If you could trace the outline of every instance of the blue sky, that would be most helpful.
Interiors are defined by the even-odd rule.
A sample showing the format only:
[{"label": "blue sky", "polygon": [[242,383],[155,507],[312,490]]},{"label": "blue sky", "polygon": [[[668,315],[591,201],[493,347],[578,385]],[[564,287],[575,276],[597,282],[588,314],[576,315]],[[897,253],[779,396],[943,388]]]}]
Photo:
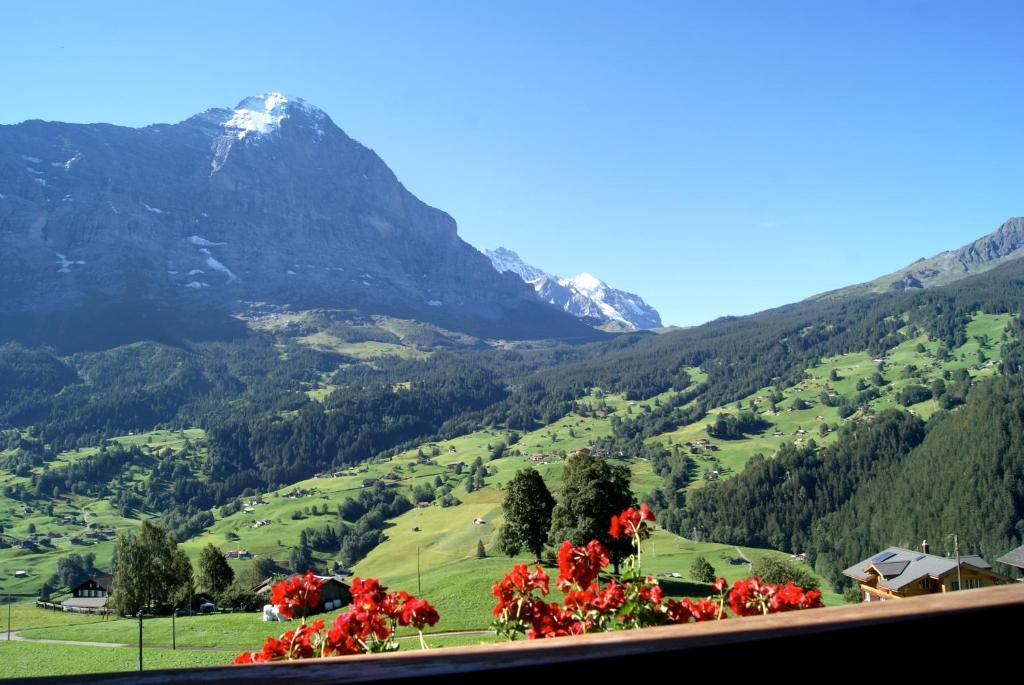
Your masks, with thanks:
[{"label": "blue sky", "polygon": [[546,271],[568,276],[585,270],[646,298],[670,324],[693,324],[725,314],[748,313],[867,279],[986,234],[1009,216],[1024,214],[1024,54],[1020,41],[1024,3],[864,2],[642,2],[265,2],[51,2],[5,4],[0,45],[0,124],[33,118],[132,125],[178,121],[209,107],[233,105],[245,96],[277,89],[322,107],[347,133],[376,150],[414,194],[455,216],[464,239],[479,247],[507,246]]}]

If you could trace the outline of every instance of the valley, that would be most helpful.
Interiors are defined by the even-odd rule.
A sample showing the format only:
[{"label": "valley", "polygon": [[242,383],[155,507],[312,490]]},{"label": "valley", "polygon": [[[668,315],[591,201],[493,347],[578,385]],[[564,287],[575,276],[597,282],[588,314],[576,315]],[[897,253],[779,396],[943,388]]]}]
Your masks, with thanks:
[{"label": "valley", "polygon": [[[167,123],[140,127],[34,120],[0,126],[0,572],[0,596],[9,606],[11,642],[0,641],[0,656],[19,675],[75,674],[130,669],[137,638],[152,668],[228,663],[233,653],[256,648],[281,625],[262,621],[272,582],[317,572],[288,590],[335,609],[352,599],[354,578],[371,578],[420,598],[373,599],[411,647],[421,625],[431,646],[493,643],[501,635],[557,636],[839,605],[961,588],[961,551],[991,585],[1021,578],[1006,554],[1024,541],[1024,221],[1013,216],[984,236],[877,278],[754,313],[675,328],[645,299],[585,272],[589,245],[567,243],[555,277],[506,248],[482,251],[461,237],[454,217],[414,196],[380,156],[307,101],[270,91]],[[906,569],[884,561],[918,548],[940,566],[956,555],[957,585],[918,575],[896,589],[884,585]],[[688,282],[682,261],[660,277],[697,290],[690,297],[726,296],[724,283]],[[537,564],[553,579],[573,576],[543,600],[524,593],[548,589],[515,566]],[[744,255],[722,248],[721,273],[754,271]],[[717,604],[716,577],[737,585],[747,599]],[[348,638],[346,622],[331,649],[363,652],[368,643]],[[870,588],[855,566],[866,558],[885,567]],[[272,603],[286,620],[299,603],[279,596]],[[784,221],[746,217],[732,221],[780,229]],[[625,249],[592,267],[628,266]],[[634,225],[622,225],[614,235],[633,237]]]}]

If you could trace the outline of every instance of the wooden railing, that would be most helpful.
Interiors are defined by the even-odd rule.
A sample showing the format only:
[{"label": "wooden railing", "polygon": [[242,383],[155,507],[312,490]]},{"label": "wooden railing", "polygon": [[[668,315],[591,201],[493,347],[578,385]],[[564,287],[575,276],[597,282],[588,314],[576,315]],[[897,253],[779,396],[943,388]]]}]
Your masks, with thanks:
[{"label": "wooden railing", "polygon": [[499,684],[509,682],[531,685],[579,685],[619,683],[717,683],[770,678],[813,683],[846,682],[853,678],[868,678],[871,683],[886,683],[899,673],[914,676],[910,683],[947,682],[952,674],[1003,675],[997,682],[1019,682],[1024,616],[1024,584],[1020,584],[890,601],[695,624],[536,641],[359,656],[255,666],[230,666],[169,671],[43,679],[51,683],[86,682],[141,685],[204,683],[259,685],[377,683]]}]

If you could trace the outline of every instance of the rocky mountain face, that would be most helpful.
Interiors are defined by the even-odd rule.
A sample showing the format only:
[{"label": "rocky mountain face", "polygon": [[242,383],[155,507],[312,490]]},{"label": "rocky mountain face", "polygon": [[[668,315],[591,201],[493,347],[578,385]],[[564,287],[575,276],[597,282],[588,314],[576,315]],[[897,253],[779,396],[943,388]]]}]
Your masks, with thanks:
[{"label": "rocky mountain face", "polygon": [[868,282],[824,293],[815,298],[831,298],[881,293],[938,286],[950,283],[972,274],[982,273],[1008,261],[1024,256],[1024,217],[1015,217],[1007,220],[993,232],[954,250],[945,251],[927,259],[922,258],[899,270]]},{"label": "rocky mountain face", "polygon": [[[63,317],[69,329],[100,320],[129,332],[134,324],[196,326],[195,312],[234,314],[254,302],[293,307],[333,307],[426,320],[487,337],[567,337],[588,335],[588,330],[573,318],[538,304],[530,288],[514,275],[497,273],[483,255],[459,238],[454,219],[413,196],[374,152],[346,135],[324,112],[302,101],[272,93],[245,99],[234,109],[211,109],[179,123],[136,128],[29,121],[0,129],[0,332],[54,329],[53,320]],[[110,315],[95,319],[97,307]]]},{"label": "rocky mountain face", "polygon": [[662,325],[659,313],[637,295],[616,289],[588,273],[583,273],[571,278],[562,278],[554,276],[526,263],[513,251],[503,247],[484,251],[496,270],[503,273],[514,273],[532,285],[539,299],[583,319],[593,320],[606,327],[629,330],[657,328]]}]

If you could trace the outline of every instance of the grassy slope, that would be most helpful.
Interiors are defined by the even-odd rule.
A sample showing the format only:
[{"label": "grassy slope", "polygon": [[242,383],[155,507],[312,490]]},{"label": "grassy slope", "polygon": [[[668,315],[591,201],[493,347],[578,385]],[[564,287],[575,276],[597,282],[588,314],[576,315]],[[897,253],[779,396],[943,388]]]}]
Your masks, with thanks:
[{"label": "grassy slope", "polygon": [[[52,516],[46,512],[45,503],[33,502],[28,504],[0,495],[0,521],[8,538],[23,539],[29,535],[29,525],[35,525],[36,535],[46,535],[52,532],[60,533],[60,537],[52,538],[53,547],[36,553],[11,547],[0,549],[0,589],[17,593],[34,592],[56,569],[57,559],[71,552],[94,553],[100,566],[106,568],[113,551],[113,541],[77,545],[71,544],[71,538],[80,534],[89,527],[136,528],[140,518],[152,516],[152,512],[136,512],[130,517],[122,517],[106,499],[68,494],[50,502],[53,506]],[[111,441],[127,445],[137,445],[152,454],[167,449],[180,453],[187,441],[200,443],[205,435],[201,429],[188,429],[182,432],[161,430],[115,438]],[[70,463],[98,453],[98,448],[83,448],[59,454],[48,466],[59,467],[61,463]],[[132,480],[145,479],[149,474],[150,464],[130,467],[129,475]],[[30,481],[10,474],[0,474],[0,486]],[[29,576],[21,580],[13,577],[15,570],[26,570]],[[64,516],[72,516],[76,523],[66,524],[61,521]]]},{"label": "grassy slope", "polygon": [[[869,383],[878,366],[865,351],[824,359],[821,364],[808,370],[806,381],[782,391],[785,400],[777,404],[778,415],[768,415],[767,397],[772,390],[765,387],[740,401],[746,411],[754,402],[758,412],[770,426],[759,434],[753,434],[739,440],[711,440],[720,448],[717,452],[694,455],[700,472],[717,469],[724,478],[740,472],[752,455],[759,453],[770,457],[783,443],[813,439],[820,445],[833,441],[837,434],[833,431],[821,436],[819,429],[821,424],[840,425],[850,420],[861,420],[863,411],[848,419],[839,419],[837,409],[820,404],[821,393],[833,391],[843,396],[852,397],[857,394],[856,383],[862,379]],[[870,403],[872,414],[897,406],[896,395],[909,384],[928,383],[942,376],[943,371],[967,368],[973,378],[982,378],[997,373],[996,365],[977,365],[977,354],[979,347],[976,337],[987,336],[992,344],[983,352],[992,360],[1002,359],[1001,336],[1011,316],[979,314],[967,325],[968,343],[952,351],[949,361],[939,363],[935,356],[940,344],[923,335],[903,342],[888,353],[883,377],[887,383],[881,390],[883,395]],[[718,413],[737,411],[736,404],[713,408],[705,419],[653,438],[673,449],[683,449],[682,444],[701,438],[709,438],[706,427]],[[937,404],[933,399],[912,406],[908,409],[926,419],[937,410]],[[920,378],[904,378],[907,365],[913,365],[922,371]],[[798,397],[811,405],[809,409],[797,410],[792,407]],[[701,487],[705,481],[698,476],[690,487]],[[839,381],[829,381],[833,369],[839,374]],[[924,353],[916,351],[918,343],[925,347]],[[802,436],[795,434],[801,429],[807,432]]]},{"label": "grassy slope", "polygon": [[[469,466],[479,456],[495,473],[486,479],[488,489],[469,494],[461,484],[453,492],[464,504],[445,510],[436,504],[408,513],[423,518],[422,530],[447,528],[467,521],[472,530],[427,553],[438,554],[469,554],[475,552],[477,538],[488,543],[495,530],[491,522],[495,511],[500,511],[501,494],[493,488],[501,488],[520,469],[528,465],[538,468],[554,492],[560,487],[562,461],[555,456],[540,462],[531,462],[528,455],[570,452],[611,433],[610,417],[616,413],[623,416],[653,405],[656,397],[640,402],[628,402],[620,396],[609,395],[602,398],[610,411],[606,417],[571,415],[541,429],[523,434],[510,451],[522,452],[522,456],[508,456],[490,462],[492,448],[502,442],[509,443],[509,433],[502,429],[484,429],[446,441],[421,445],[422,452],[436,461],[437,465],[417,464],[417,449],[409,450],[390,459],[366,463],[338,473],[343,475],[308,479],[262,495],[265,504],[254,505],[252,513],[239,512],[223,517],[217,514],[215,524],[203,534],[182,544],[194,558],[202,547],[211,542],[223,549],[244,549],[258,555],[285,562],[302,529],[337,522],[336,507],[348,498],[358,496],[364,479],[379,478],[392,473],[399,477],[395,487],[408,496],[417,485],[434,482],[435,478],[462,479],[445,467],[460,461]],[[626,460],[634,474],[633,487],[641,496],[660,484],[647,461]],[[406,537],[417,523],[396,526],[388,530],[389,537]],[[285,496],[296,488],[308,491],[308,495],[294,499]],[[271,524],[256,528],[252,527],[257,520],[270,520]],[[694,381],[703,382],[704,374],[693,369]],[[474,527],[473,518],[483,518],[489,524]],[[593,395],[581,401],[596,404],[599,398]],[[248,562],[230,562],[238,569]],[[306,515],[315,506],[319,513]],[[392,548],[387,542],[381,550]]]}]

